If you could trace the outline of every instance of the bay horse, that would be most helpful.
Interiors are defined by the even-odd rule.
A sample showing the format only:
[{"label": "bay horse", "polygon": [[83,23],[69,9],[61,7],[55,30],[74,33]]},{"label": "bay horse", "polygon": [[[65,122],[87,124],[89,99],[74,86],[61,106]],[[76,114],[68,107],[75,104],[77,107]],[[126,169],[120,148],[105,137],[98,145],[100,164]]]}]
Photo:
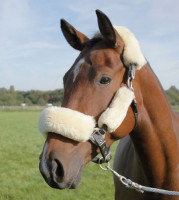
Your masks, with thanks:
[{"label": "bay horse", "polygon": [[[172,111],[163,89],[151,68],[142,53],[138,42],[132,32],[124,27],[114,27],[108,17],[102,12],[98,10],[96,11],[98,22],[99,30],[91,40],[63,19],[61,21],[61,28],[64,35],[69,44],[74,48],[80,51],[80,53],[73,65],[67,72],[64,77],[64,96],[61,107],[53,107],[45,109],[41,114],[39,120],[39,129],[46,139],[40,159],[39,169],[41,173],[48,185],[54,188],[63,189],[67,188],[71,189],[75,188],[80,184],[82,168],[95,157],[99,153],[99,149],[90,139],[92,133],[95,128],[105,125],[107,129],[105,136],[105,141],[108,148],[115,141],[121,139],[115,154],[114,169],[120,174],[140,184],[148,186],[170,190],[179,190],[179,114]],[[115,199],[130,200],[146,200],[150,199],[155,200],[177,200],[179,197],[173,196],[169,196],[147,193],[142,194],[126,188],[114,176],[115,190]],[[136,122],[131,103],[135,99],[138,106],[138,116],[137,125],[134,130]],[[134,80],[128,80],[129,68],[131,64],[136,72]]]}]

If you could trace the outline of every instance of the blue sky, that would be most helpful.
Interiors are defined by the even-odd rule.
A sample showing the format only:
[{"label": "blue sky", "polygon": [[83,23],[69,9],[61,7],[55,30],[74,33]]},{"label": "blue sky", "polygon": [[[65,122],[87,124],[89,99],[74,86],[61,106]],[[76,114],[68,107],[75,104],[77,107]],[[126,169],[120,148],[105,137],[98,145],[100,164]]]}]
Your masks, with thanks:
[{"label": "blue sky", "polygon": [[179,88],[179,11],[179,0],[132,0],[128,1],[124,0],[67,0],[63,1],[57,0],[0,0],[0,87],[4,87],[8,88],[13,84],[17,90],[28,90],[32,89],[45,90],[51,90],[63,87],[62,80],[64,74],[70,67],[73,63],[79,52],[73,49],[67,44],[60,30],[60,19],[64,18],[79,30],[84,33],[90,38],[98,28],[96,17],[95,10],[99,9],[106,13],[114,25],[120,25],[128,27],[136,36],[139,41],[142,50],[162,84],[164,89],[168,89],[172,84]]}]

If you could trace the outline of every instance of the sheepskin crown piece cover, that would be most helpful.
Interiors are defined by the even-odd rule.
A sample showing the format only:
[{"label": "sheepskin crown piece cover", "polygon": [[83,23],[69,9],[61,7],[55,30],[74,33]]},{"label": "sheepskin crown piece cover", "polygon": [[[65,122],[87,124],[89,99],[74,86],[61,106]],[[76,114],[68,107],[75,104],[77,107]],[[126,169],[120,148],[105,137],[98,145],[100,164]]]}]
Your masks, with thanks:
[{"label": "sheepskin crown piece cover", "polygon": [[[125,66],[129,66],[130,64],[134,64],[136,70],[140,70],[147,62],[143,54],[142,54],[140,46],[138,41],[135,36],[128,28],[121,26],[114,26],[115,29],[123,40],[125,45],[124,44],[123,59]],[[97,31],[94,37],[102,37],[101,33],[98,31]]]},{"label": "sheepskin crown piece cover", "polygon": [[123,40],[125,45],[124,47],[123,58],[125,66],[129,66],[130,64],[134,64],[136,70],[140,70],[147,62],[141,51],[140,46],[138,41],[134,35],[128,28],[121,26],[114,26],[114,27],[119,34]]}]

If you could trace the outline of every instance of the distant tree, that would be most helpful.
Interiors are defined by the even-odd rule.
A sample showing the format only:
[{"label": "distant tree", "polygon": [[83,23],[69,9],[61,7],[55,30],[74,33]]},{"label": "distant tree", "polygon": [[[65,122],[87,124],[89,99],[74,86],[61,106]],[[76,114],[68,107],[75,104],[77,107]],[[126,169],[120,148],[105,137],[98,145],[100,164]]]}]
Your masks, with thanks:
[{"label": "distant tree", "polygon": [[46,105],[46,101],[44,99],[40,98],[38,101],[38,105],[42,106]]},{"label": "distant tree", "polygon": [[7,89],[5,88],[0,88],[0,97],[5,94],[7,93]]},{"label": "distant tree", "polygon": [[[60,106],[63,99],[64,91],[63,89],[48,91],[40,91],[36,90],[26,91],[15,91],[15,89],[13,85],[7,90],[6,88],[0,88],[0,106],[11,106],[20,105],[23,103],[30,106],[31,105],[45,105],[48,103],[49,103]],[[165,91],[171,105],[179,105],[179,91],[175,86],[171,86],[168,90]]]},{"label": "distant tree", "polygon": [[179,105],[179,91],[175,86],[171,86],[167,91],[166,89],[166,94],[168,98],[171,105]]},{"label": "distant tree", "polygon": [[24,102],[27,106],[31,106],[32,104],[32,103],[28,98],[24,98]]},{"label": "distant tree", "polygon": [[15,93],[15,89],[13,85],[11,85],[9,89],[10,94],[11,93]]}]

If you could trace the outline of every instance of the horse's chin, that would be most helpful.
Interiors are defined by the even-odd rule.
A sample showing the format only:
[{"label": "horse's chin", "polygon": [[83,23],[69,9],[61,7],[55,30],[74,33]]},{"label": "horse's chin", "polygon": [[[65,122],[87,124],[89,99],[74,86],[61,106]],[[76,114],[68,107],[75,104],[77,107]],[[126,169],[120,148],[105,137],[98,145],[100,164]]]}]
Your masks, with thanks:
[{"label": "horse's chin", "polygon": [[75,189],[79,186],[81,182],[81,178],[79,179],[74,180],[74,182],[70,183],[72,182],[67,183],[69,182],[65,183],[59,183],[53,182],[53,181],[49,183],[50,182],[47,182],[49,186],[53,188],[62,190],[65,189]]}]

